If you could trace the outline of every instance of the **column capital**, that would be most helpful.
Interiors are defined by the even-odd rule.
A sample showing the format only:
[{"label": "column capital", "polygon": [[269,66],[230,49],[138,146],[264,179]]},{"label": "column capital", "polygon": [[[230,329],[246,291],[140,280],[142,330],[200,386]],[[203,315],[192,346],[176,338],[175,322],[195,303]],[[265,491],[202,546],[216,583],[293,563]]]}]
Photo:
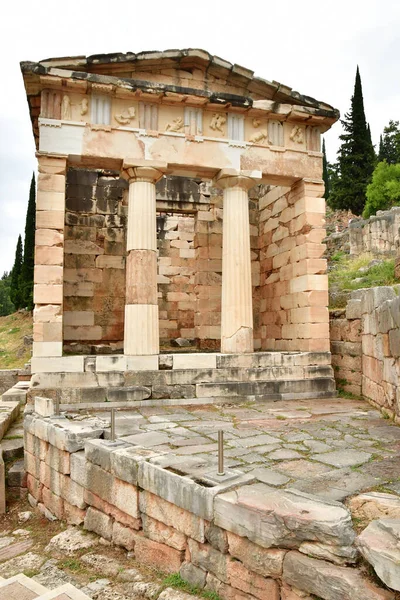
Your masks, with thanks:
[{"label": "column capital", "polygon": [[123,163],[121,174],[122,177],[130,182],[141,181],[152,183],[157,183],[167,171],[167,164],[160,161],[148,161],[132,160],[126,159]]},{"label": "column capital", "polygon": [[263,172],[255,170],[241,170],[241,171],[233,169],[222,169],[217,175],[214,180],[214,185],[222,189],[226,189],[236,187],[241,189],[248,190],[261,182]]}]

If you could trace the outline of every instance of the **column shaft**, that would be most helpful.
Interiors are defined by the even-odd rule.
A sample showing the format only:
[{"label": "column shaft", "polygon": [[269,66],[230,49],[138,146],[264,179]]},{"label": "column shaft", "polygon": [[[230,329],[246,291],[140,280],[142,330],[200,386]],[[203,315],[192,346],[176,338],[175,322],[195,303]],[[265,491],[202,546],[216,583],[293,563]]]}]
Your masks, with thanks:
[{"label": "column shaft", "polygon": [[244,353],[253,351],[253,322],[250,237],[248,198],[248,189],[257,183],[249,177],[230,177],[222,177],[218,182],[224,190],[223,223],[222,289],[221,342],[221,353]]},{"label": "column shaft", "polygon": [[159,328],[157,290],[157,243],[156,220],[156,198],[155,183],[162,176],[162,172],[152,168],[130,168],[127,173],[129,180],[129,192],[127,242],[126,285],[125,325],[124,340],[124,354],[129,355],[154,355],[159,353]]}]

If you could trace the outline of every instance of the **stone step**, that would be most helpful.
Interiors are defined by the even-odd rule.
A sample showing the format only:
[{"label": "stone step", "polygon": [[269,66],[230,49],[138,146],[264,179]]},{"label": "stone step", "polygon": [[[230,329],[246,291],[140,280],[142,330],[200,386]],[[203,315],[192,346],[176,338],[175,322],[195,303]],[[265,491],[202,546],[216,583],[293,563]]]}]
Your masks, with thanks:
[{"label": "stone step", "polygon": [[0,582],[0,600],[33,600],[38,598],[42,598],[43,594],[47,593],[48,589],[23,574],[20,574]]},{"label": "stone step", "polygon": [[26,404],[27,394],[29,387],[22,387],[24,388],[17,387],[18,383],[17,385],[11,388],[2,394],[2,402],[6,402],[15,401],[22,405]]},{"label": "stone step", "polygon": [[7,439],[3,439],[1,442],[1,446],[3,454],[3,459],[7,461],[19,458],[23,458],[24,454],[24,442],[23,438]]},{"label": "stone step", "polygon": [[37,600],[90,600],[90,597],[81,591],[76,588],[70,583],[67,583],[53,590],[47,592],[39,596]]},{"label": "stone step", "polygon": [[331,378],[317,378],[310,379],[286,380],[278,381],[235,382],[213,383],[202,383],[196,385],[196,397],[211,397],[238,396],[242,397],[255,396],[276,396],[283,397],[288,394],[292,394],[294,398],[299,394],[308,394],[309,397],[315,397],[314,393],[325,392],[331,393],[331,395],[335,393],[335,381]]},{"label": "stone step", "polygon": [[323,377],[332,378],[335,376],[331,365],[298,365],[296,366],[285,366],[249,367],[224,367],[216,369],[181,369],[133,372],[129,374],[129,382],[136,386],[173,385],[188,385],[200,383],[212,383],[235,382],[290,380],[319,378]]}]

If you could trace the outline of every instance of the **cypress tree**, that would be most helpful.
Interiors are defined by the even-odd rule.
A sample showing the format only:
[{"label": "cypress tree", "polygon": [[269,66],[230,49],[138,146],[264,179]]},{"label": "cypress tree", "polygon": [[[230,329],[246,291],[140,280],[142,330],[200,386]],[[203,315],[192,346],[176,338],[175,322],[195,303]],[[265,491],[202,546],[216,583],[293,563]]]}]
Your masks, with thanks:
[{"label": "cypress tree", "polygon": [[14,265],[12,271],[11,277],[10,296],[12,302],[17,310],[23,306],[23,302],[21,292],[21,276],[23,255],[22,244],[22,239],[19,234],[16,249]]},{"label": "cypress tree", "polygon": [[323,155],[323,179],[325,186],[325,199],[328,200],[330,193],[330,180],[328,168],[328,164],[326,154],[325,139],[323,139],[322,149]]},{"label": "cypress tree", "polygon": [[395,164],[400,163],[400,126],[399,121],[390,120],[388,126],[385,127],[383,133],[380,138],[379,157],[378,156],[380,162],[384,160],[389,164]]},{"label": "cypress tree", "polygon": [[21,294],[23,306],[31,310],[33,309],[33,288],[34,266],[35,232],[36,198],[35,176],[33,173],[30,188],[28,206],[26,216],[24,250],[21,277]]},{"label": "cypress tree", "polygon": [[345,114],[345,118],[341,122],[345,132],[340,137],[342,143],[338,153],[338,163],[339,175],[331,190],[330,203],[334,208],[349,209],[356,214],[362,214],[366,199],[366,187],[370,183],[376,160],[374,149],[371,140],[371,135],[366,120],[365,115],[361,80],[359,70],[357,66],[354,91],[351,101],[351,107],[349,112]]}]

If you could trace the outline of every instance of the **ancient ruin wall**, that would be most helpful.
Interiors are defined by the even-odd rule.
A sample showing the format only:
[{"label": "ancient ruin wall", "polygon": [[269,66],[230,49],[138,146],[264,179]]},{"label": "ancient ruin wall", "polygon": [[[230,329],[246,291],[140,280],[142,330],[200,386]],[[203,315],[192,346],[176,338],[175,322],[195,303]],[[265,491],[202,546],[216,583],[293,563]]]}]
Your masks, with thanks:
[{"label": "ancient ruin wall", "polygon": [[65,519],[69,524],[78,525],[131,552],[137,561],[164,572],[179,572],[182,578],[199,588],[217,593],[222,600],[294,600],[315,597],[332,600],[340,597],[344,600],[394,600],[394,594],[370,581],[355,563],[357,559],[356,538],[349,510],[342,503],[328,501],[294,490],[281,490],[253,480],[248,476],[210,486],[203,486],[192,479],[168,470],[168,457],[150,449],[120,441],[111,443],[99,438],[105,434],[99,423],[75,425],[65,418],[44,418],[34,414],[25,418],[25,459],[30,502],[50,518]]},{"label": "ancient ruin wall", "polygon": [[400,423],[400,391],[398,385],[400,374],[400,298],[393,287],[377,287],[353,292],[347,304],[345,314],[331,320],[331,340],[332,362],[338,387],[357,395],[361,394],[377,407],[383,409],[390,416]]},{"label": "ancient ruin wall", "polygon": [[350,255],[358,255],[364,252],[369,252],[376,255],[382,255],[395,256],[398,251],[400,242],[400,207],[394,207],[387,211],[378,211],[376,215],[371,217],[367,220],[354,220],[349,223],[350,246]]},{"label": "ancient ruin wall", "polygon": [[[125,294],[126,218],[127,212],[127,183],[111,172],[88,170],[69,169],[67,177],[65,227],[64,274],[64,351],[69,354],[121,353],[123,349]],[[195,283],[194,214],[166,213],[159,223],[158,244],[158,285],[161,346],[169,346],[172,339],[183,338],[193,341],[195,337],[195,314],[196,306]]]},{"label": "ancient ruin wall", "polygon": [[262,350],[329,351],[328,285],[326,271],[326,260],[323,256],[326,247],[321,243],[325,237],[325,200],[320,197],[323,193],[323,185],[311,182],[301,182],[291,188],[274,187],[259,200],[260,277],[260,310],[261,346]]}]

